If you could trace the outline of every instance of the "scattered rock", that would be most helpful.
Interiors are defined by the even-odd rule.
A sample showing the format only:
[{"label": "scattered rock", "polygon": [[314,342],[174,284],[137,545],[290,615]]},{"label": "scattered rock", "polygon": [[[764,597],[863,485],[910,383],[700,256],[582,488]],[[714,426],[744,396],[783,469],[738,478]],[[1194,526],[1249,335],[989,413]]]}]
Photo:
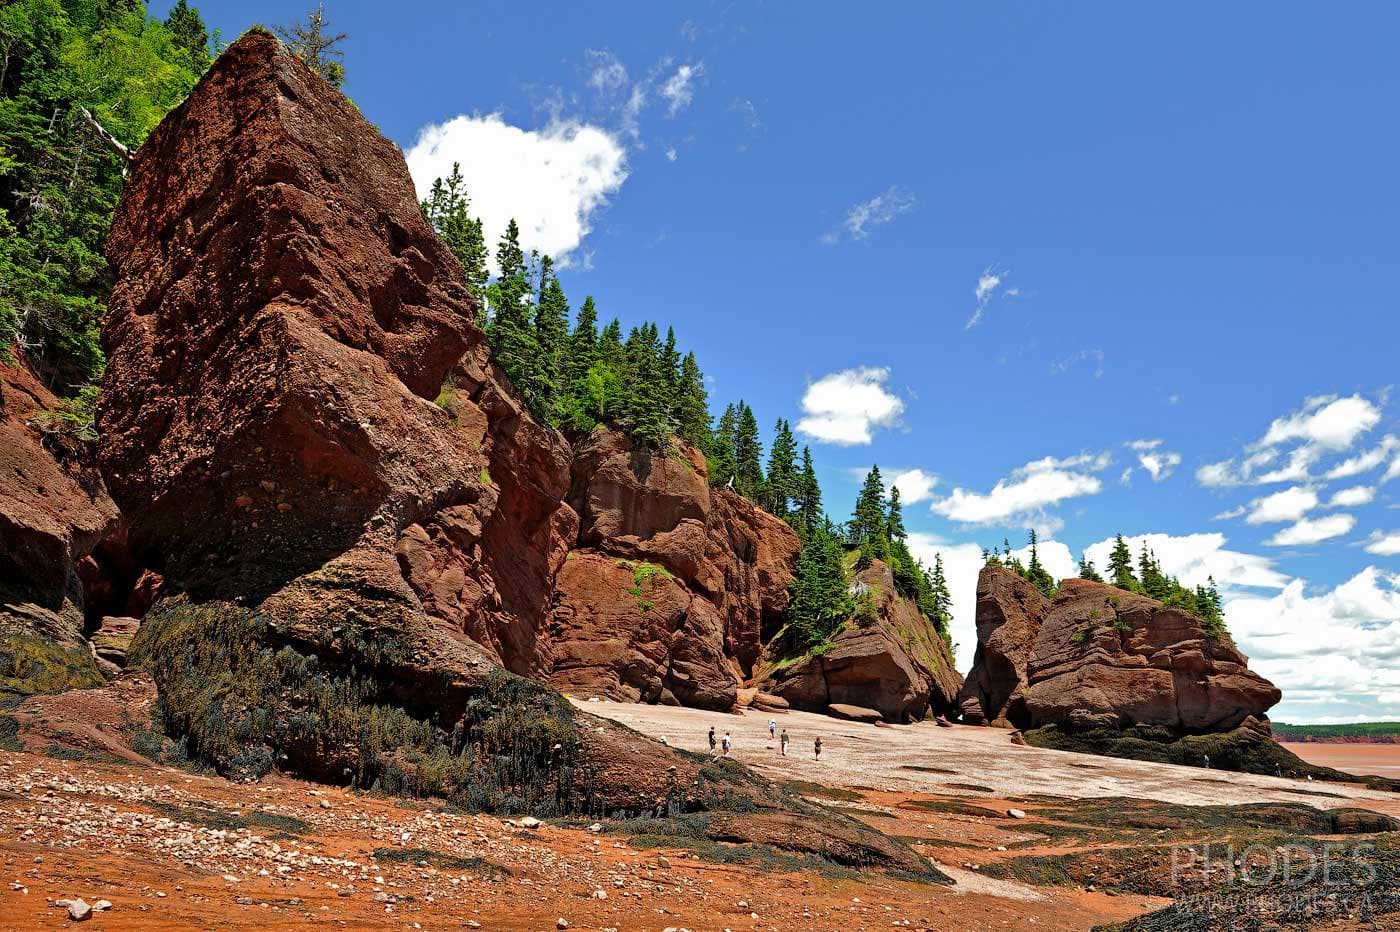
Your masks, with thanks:
[{"label": "scattered rock", "polygon": [[1012,808],[1006,811],[1007,816],[1013,819],[1022,819],[1026,818],[1026,813],[1020,809]]}]

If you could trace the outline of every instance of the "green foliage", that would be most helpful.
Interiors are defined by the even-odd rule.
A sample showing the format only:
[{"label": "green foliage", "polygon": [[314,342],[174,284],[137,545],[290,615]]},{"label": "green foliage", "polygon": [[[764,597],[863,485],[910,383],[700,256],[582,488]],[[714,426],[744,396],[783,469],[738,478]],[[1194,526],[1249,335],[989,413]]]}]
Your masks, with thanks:
[{"label": "green foliage", "polygon": [[0,633],[0,706],[14,706],[24,697],[98,687],[106,683],[86,649],[63,647],[46,638],[16,629]]},{"label": "green foliage", "polygon": [[479,324],[485,324],[486,295],[484,290],[489,277],[487,265],[488,254],[481,219],[470,216],[470,201],[459,163],[454,163],[451,173],[445,178],[439,178],[434,181],[429,196],[420,203],[424,217],[437,232],[462,267],[468,290],[476,303]]},{"label": "green foliage", "polygon": [[1313,725],[1299,725],[1274,722],[1271,729],[1278,740],[1302,740],[1339,737],[1400,737],[1400,722],[1375,722]]},{"label": "green foliage", "polygon": [[666,580],[673,580],[674,576],[661,565],[645,561],[617,560],[617,565],[632,571],[634,585],[628,589],[629,594],[637,598],[643,611],[648,611],[653,607],[654,603],[643,598],[648,583],[652,580],[658,578]]},{"label": "green foliage", "polygon": [[102,248],[122,183],[123,161],[106,147],[81,117],[83,108],[129,149],[138,146],[166,113],[189,93],[208,62],[207,51],[197,43],[204,30],[196,12],[181,3],[166,24],[147,17],[143,4],[119,0],[12,0],[0,5],[0,354],[18,342],[39,375],[61,395],[95,380],[104,365],[98,337],[99,322],[112,282]]},{"label": "green foliage", "polygon": [[826,641],[838,631],[853,609],[844,563],[844,549],[828,523],[818,526],[809,534],[799,555],[792,586],[792,598],[789,613],[790,623],[802,645],[810,647]]},{"label": "green foliage", "polygon": [[1089,643],[1093,635],[1093,630],[1091,626],[1090,628],[1085,628],[1075,632],[1070,639],[1073,644],[1078,647],[1084,647]]},{"label": "green foliage", "polygon": [[[404,705],[392,685],[410,654],[386,629],[367,627],[351,616],[334,628],[334,642],[316,646],[284,641],[271,619],[225,603],[168,606],[148,616],[132,645],[132,662],[150,672],[160,689],[155,713],[167,733],[185,740],[191,756],[238,780],[261,777],[279,763],[318,779],[351,780],[355,786],[391,794],[441,797],[475,810],[562,813],[585,804],[574,795],[573,769],[579,739],[567,700],[521,678],[496,669],[457,707],[437,703],[421,710]],[[418,682],[417,689],[447,697],[453,687],[445,677],[442,683]]]},{"label": "green foliage", "polygon": [[1048,598],[1053,598],[1057,589],[1057,583],[1040,562],[1038,556],[1038,543],[1036,531],[1032,529],[1029,537],[1030,557],[1029,564],[1026,568],[1025,577]]},{"label": "green foliage", "polygon": [[492,479],[488,467],[484,466],[480,470],[478,478],[481,485],[488,486],[492,484]]},{"label": "green foliage", "polygon": [[803,446],[802,463],[797,479],[797,500],[795,513],[796,527],[800,537],[806,540],[822,521],[822,496],[809,447]]},{"label": "green foliage", "polygon": [[1104,582],[1103,578],[1096,570],[1092,561],[1088,559],[1087,552],[1081,556],[1079,564],[1079,578],[1100,583]]},{"label": "green foliage", "polygon": [[1133,571],[1132,554],[1121,534],[1116,536],[1114,545],[1110,554],[1109,567],[1109,578],[1115,587],[1134,592],[1139,591],[1139,583]]},{"label": "green foliage", "polygon": [[780,518],[788,519],[791,505],[800,498],[799,477],[796,462],[796,442],[789,423],[782,418],[776,422],[773,442],[770,451],[766,480],[764,506],[772,514]]},{"label": "green foliage", "polygon": [[97,385],[86,385],[81,387],[73,397],[60,400],[57,408],[42,412],[36,419],[41,429],[52,432],[66,434],[88,442],[97,441],[97,433],[94,427],[99,390]]},{"label": "green foliage", "polygon": [[857,498],[852,519],[847,525],[848,543],[859,550],[863,560],[884,559],[887,553],[890,539],[887,521],[887,507],[883,483],[878,464],[868,472]]}]

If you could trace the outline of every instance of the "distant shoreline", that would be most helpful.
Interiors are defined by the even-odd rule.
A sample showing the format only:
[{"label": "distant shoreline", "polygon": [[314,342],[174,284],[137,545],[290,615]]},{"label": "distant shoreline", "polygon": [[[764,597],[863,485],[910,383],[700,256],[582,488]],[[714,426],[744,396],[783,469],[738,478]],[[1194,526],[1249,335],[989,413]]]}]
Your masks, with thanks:
[{"label": "distant shoreline", "polygon": [[1276,740],[1285,743],[1392,744],[1400,743],[1400,722],[1378,722],[1304,725],[1276,722],[1271,726]]}]

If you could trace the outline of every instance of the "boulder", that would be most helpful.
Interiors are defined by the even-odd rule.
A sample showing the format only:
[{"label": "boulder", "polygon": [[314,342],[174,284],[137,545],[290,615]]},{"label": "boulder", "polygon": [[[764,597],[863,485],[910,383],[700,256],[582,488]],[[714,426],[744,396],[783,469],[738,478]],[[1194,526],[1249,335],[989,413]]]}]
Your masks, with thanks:
[{"label": "boulder", "polygon": [[96,630],[90,635],[90,643],[95,657],[103,669],[113,673],[126,667],[127,654],[141,623],[139,618],[103,616]]},{"label": "boulder", "polygon": [[1026,668],[1039,631],[1040,622],[1049,608],[1049,601],[1034,585],[1011,570],[998,566],[985,566],[979,574],[976,609],[977,643],[972,666],[957,697],[957,705],[963,719],[970,724],[1017,728],[1027,727],[1028,722],[1024,702],[1027,679]]},{"label": "boulder", "polygon": [[118,510],[97,471],[88,444],[56,427],[46,427],[45,413],[59,409],[59,401],[32,372],[15,347],[9,362],[0,357],[0,628],[19,629],[66,648],[82,647],[84,630],[84,592],[78,565],[121,523]]},{"label": "boulder", "polygon": [[827,710],[834,716],[848,720],[866,723],[877,723],[883,720],[882,713],[876,710],[844,703],[830,703]]},{"label": "boulder", "polygon": [[1064,581],[1056,598],[1044,616],[1027,669],[1026,710],[1033,725],[1066,724],[1076,728],[1158,726],[1180,733],[1228,732],[1250,720],[1267,721],[1266,712],[1282,698],[1279,688],[1247,668],[1248,662],[1226,633],[1212,636],[1201,619],[1181,609],[1101,583],[1072,579]]},{"label": "boulder", "polygon": [[889,721],[900,722],[922,719],[930,710],[939,715],[951,710],[962,683],[946,641],[913,601],[898,593],[890,569],[877,560],[857,573],[856,582],[871,591],[871,616],[852,618],[822,653],[801,655],[795,662],[784,662],[776,651],[786,645],[773,645],[760,678],[761,688],[787,701],[794,708],[817,711],[843,704],[872,708]]}]

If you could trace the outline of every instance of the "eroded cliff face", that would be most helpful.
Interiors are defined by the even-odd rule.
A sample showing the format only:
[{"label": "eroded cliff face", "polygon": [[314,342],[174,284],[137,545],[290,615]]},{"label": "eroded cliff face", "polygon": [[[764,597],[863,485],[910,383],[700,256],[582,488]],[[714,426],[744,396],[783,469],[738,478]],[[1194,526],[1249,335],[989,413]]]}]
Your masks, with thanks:
[{"label": "eroded cliff face", "polygon": [[567,691],[631,701],[666,702],[725,710],[734,706],[739,688],[762,651],[762,631],[785,611],[800,542],[789,526],[731,492],[709,489],[704,455],[679,440],[659,454],[638,450],[624,434],[600,428],[577,445],[569,500],[579,513],[579,550],[571,553],[557,579],[557,595],[550,631],[552,651],[550,682]]},{"label": "eroded cliff face", "polygon": [[85,605],[81,567],[104,538],[119,532],[119,514],[96,469],[86,445],[59,432],[46,432],[36,427],[36,419],[60,405],[17,354],[8,362],[0,359],[0,629],[20,630],[67,649],[85,648]]},{"label": "eroded cliff face", "polygon": [[763,691],[779,696],[795,708],[823,712],[831,703],[873,709],[889,722],[919,721],[927,714],[950,714],[963,683],[946,642],[913,602],[898,593],[890,569],[877,560],[857,573],[856,584],[869,592],[874,617],[853,619],[832,641],[829,650],[821,654],[805,654],[792,663],[771,655],[757,684]]},{"label": "eroded cliff face", "polygon": [[959,703],[967,721],[1029,728],[1052,725],[1080,731],[1160,727],[1175,735],[1227,732],[1245,725],[1267,731],[1267,710],[1281,699],[1280,690],[1247,667],[1247,659],[1226,635],[1211,636],[1200,619],[1184,611],[1108,585],[1075,579],[1065,580],[1052,603],[1027,582],[1003,567],[986,567],[980,574],[978,592],[978,649]]}]

